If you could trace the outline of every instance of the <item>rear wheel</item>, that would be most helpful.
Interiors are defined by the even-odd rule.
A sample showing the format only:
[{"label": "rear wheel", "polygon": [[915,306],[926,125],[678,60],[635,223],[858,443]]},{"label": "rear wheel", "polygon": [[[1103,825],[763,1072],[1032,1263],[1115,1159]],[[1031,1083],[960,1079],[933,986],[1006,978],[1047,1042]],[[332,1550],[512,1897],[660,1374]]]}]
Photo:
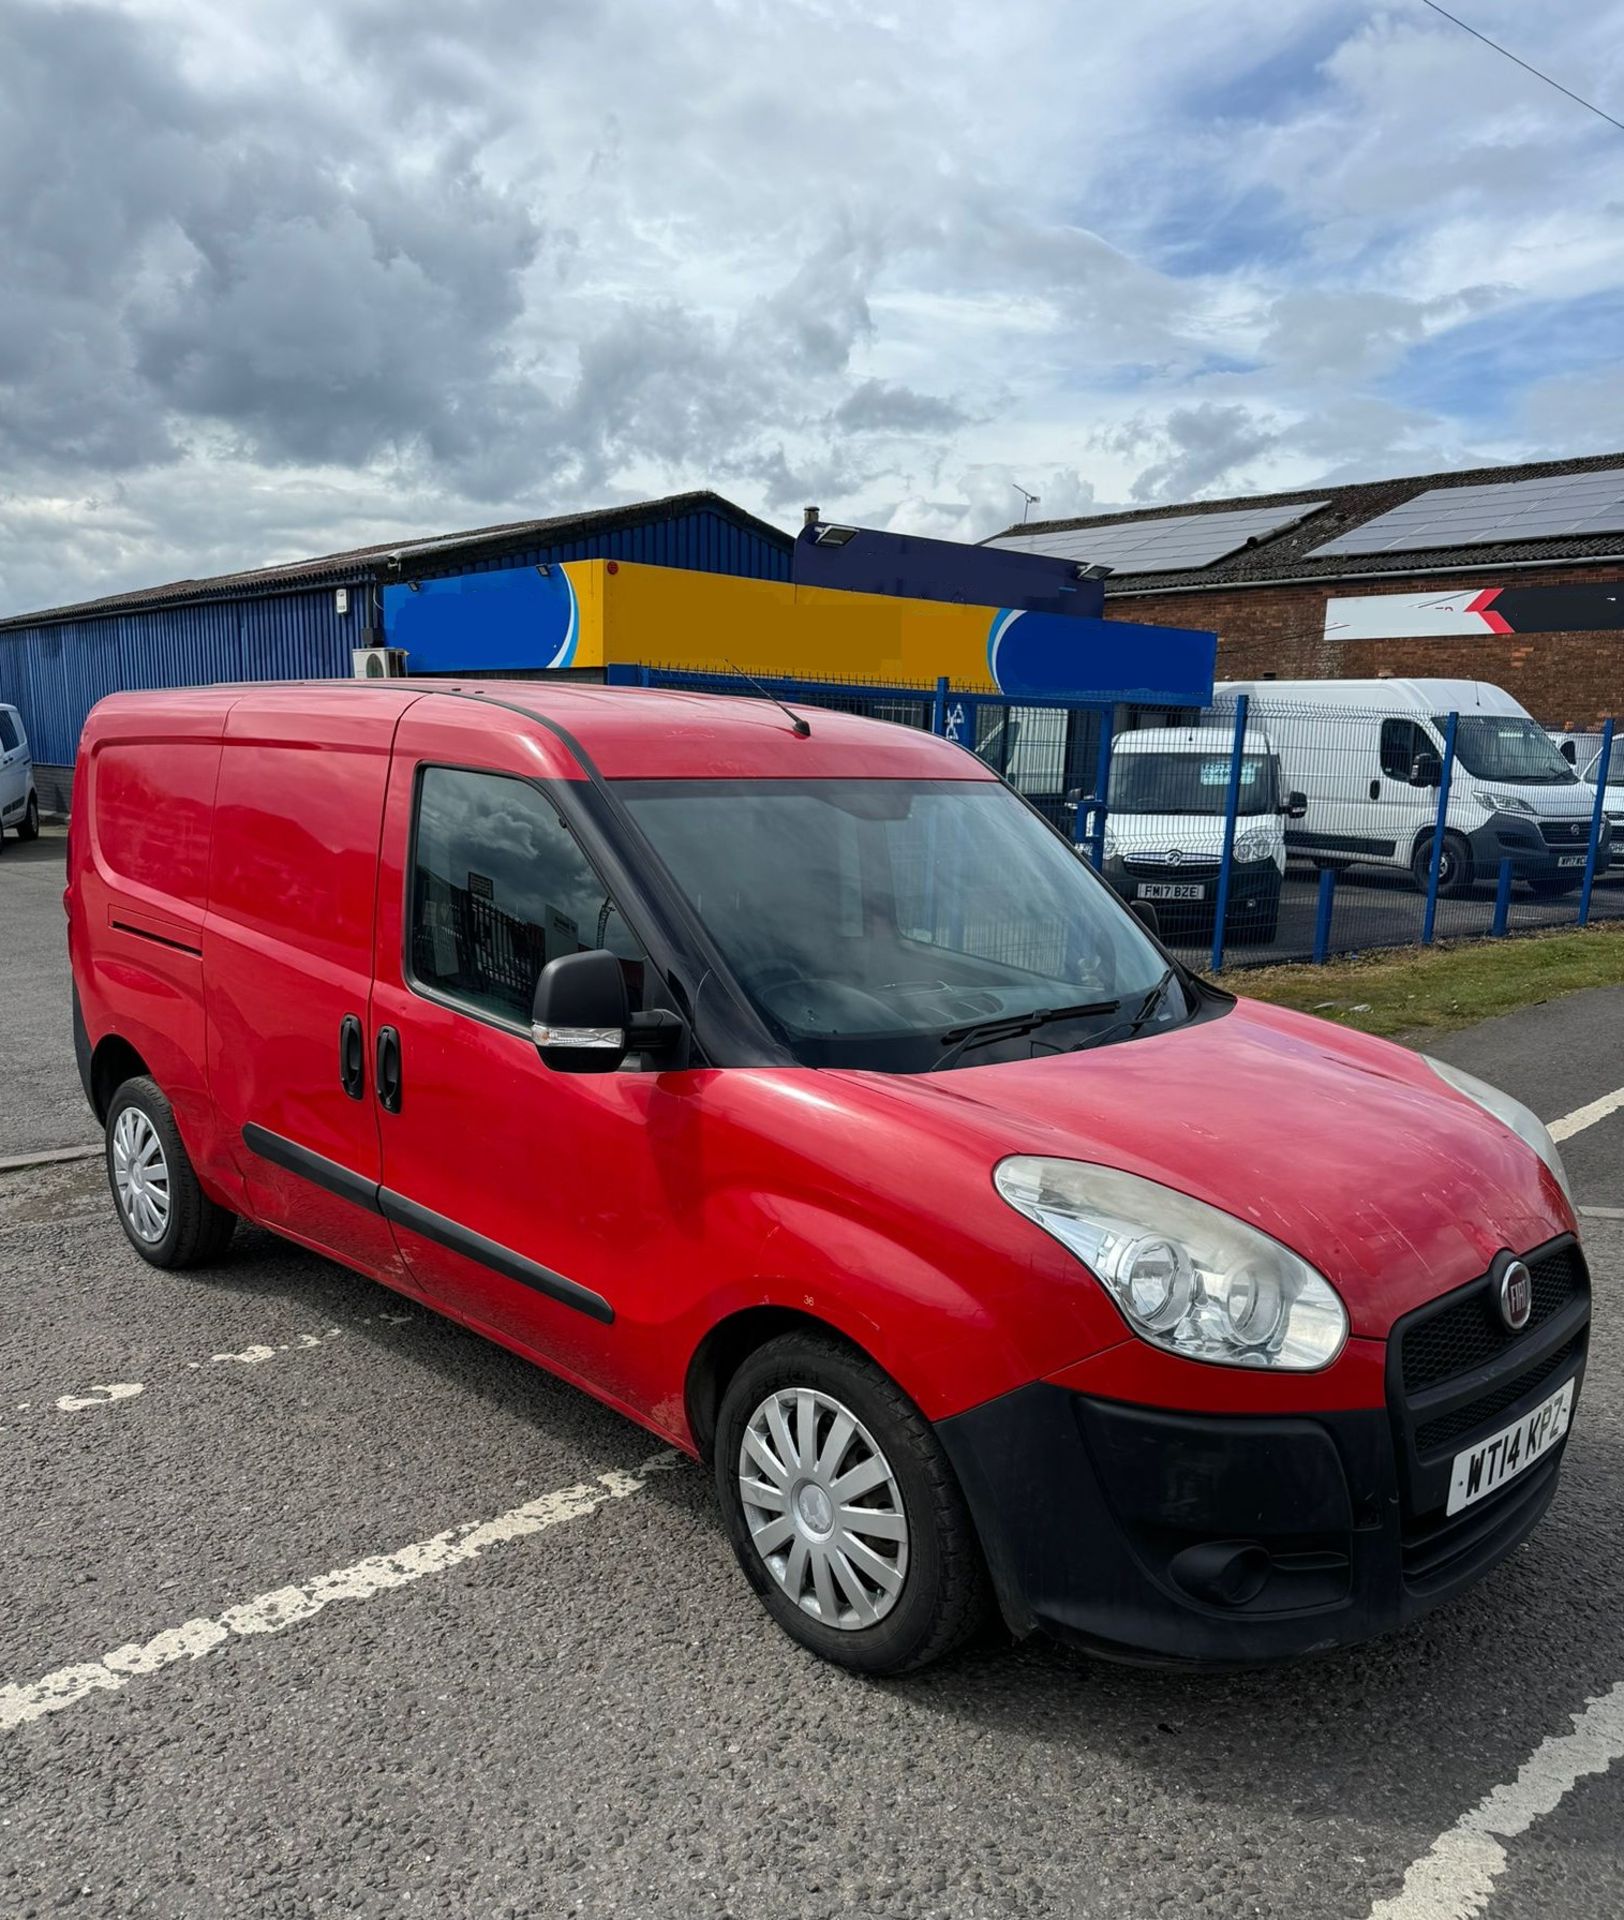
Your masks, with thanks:
[{"label": "rear wheel", "polygon": [[201,1188],[179,1135],[169,1102],[151,1078],[139,1077],[123,1082],[113,1097],[106,1120],[106,1163],[110,1189],[121,1225],[135,1250],[150,1264],[165,1269],[184,1269],[213,1263],[223,1255],[237,1221],[233,1213],[211,1201]]},{"label": "rear wheel", "polygon": [[19,840],[34,841],[39,837],[39,810],[37,794],[30,791],[23,819],[17,828]]},{"label": "rear wheel", "polygon": [[797,1642],[837,1664],[871,1675],[895,1674],[925,1665],[962,1645],[987,1617],[988,1588],[980,1551],[962,1494],[930,1425],[888,1376],[861,1355],[832,1338],[795,1332],[771,1341],[747,1359],[729,1384],[719,1413],[715,1461],[716,1484],[726,1529],[745,1575],[779,1625]]}]

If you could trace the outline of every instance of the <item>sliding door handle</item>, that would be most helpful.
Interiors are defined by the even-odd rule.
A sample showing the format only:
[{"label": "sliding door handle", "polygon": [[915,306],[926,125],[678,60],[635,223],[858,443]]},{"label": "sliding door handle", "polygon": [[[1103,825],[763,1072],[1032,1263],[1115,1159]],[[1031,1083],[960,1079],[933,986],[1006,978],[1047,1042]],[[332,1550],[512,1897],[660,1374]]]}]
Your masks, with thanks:
[{"label": "sliding door handle", "polygon": [[383,1027],[377,1035],[376,1062],[376,1086],[378,1099],[386,1111],[397,1114],[401,1109],[402,1086],[401,1050],[399,1032],[392,1027]]},{"label": "sliding door handle", "polygon": [[365,1085],[365,1061],[362,1025],[359,1016],[350,1013],[341,1020],[339,1045],[341,1086],[348,1097],[358,1101],[364,1097]]}]

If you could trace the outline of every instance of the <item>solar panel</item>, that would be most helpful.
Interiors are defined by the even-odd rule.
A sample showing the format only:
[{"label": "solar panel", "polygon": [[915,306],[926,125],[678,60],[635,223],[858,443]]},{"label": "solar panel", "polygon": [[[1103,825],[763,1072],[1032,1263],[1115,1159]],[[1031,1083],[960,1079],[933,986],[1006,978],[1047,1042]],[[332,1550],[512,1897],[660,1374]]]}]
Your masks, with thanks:
[{"label": "solar panel", "polygon": [[1624,530],[1624,468],[1469,486],[1434,488],[1312,549],[1307,558],[1424,550]]},{"label": "solar panel", "polygon": [[1000,537],[987,544],[1001,548],[1049,555],[1082,563],[1105,565],[1120,573],[1168,572],[1205,567],[1255,540],[1293,525],[1327,505],[1324,500],[1244,509],[1187,514]]}]

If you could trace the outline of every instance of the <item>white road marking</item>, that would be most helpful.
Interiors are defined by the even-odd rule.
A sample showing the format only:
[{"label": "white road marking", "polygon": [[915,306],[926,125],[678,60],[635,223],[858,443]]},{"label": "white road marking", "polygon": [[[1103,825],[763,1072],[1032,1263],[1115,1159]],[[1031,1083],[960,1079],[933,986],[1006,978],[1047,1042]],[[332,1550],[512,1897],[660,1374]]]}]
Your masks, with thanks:
[{"label": "white road marking", "polygon": [[119,1646],[90,1661],[56,1669],[35,1681],[0,1686],[0,1732],[10,1731],[184,1660],[197,1660],[236,1638],[277,1633],[307,1622],[334,1603],[360,1601],[451,1570],[477,1558],[490,1549],[590,1515],[607,1502],[623,1499],[641,1490],[652,1475],[679,1465],[682,1455],[664,1449],[633,1470],[610,1469],[593,1481],[560,1489],[488,1519],[456,1526],[423,1540],[261,1594],[214,1617],[194,1618],[142,1642]]},{"label": "white road marking", "polygon": [[1559,1143],[1607,1118],[1613,1113],[1624,1109],[1624,1088],[1620,1088],[1550,1123],[1548,1129],[1553,1139]]},{"label": "white road marking", "polygon": [[1581,1216],[1609,1220],[1624,1220],[1624,1208],[1600,1206],[1581,1206],[1578,1210]]},{"label": "white road marking", "polygon": [[[319,1335],[306,1332],[295,1334],[289,1341],[275,1346],[257,1343],[237,1352],[212,1354],[209,1364],[236,1363],[245,1366],[263,1365],[283,1354],[320,1349],[349,1330],[344,1326],[332,1326]],[[93,1384],[78,1392],[59,1395],[51,1403],[59,1412],[70,1413],[134,1398],[145,1391],[145,1383]],[[395,1326],[411,1324],[421,1316],[383,1312],[363,1317],[353,1325],[365,1325],[377,1322]],[[15,1411],[21,1413],[46,1402],[14,1402]],[[183,1364],[187,1371],[202,1371],[206,1363],[191,1359]]]},{"label": "white road marking", "polygon": [[63,1394],[54,1402],[59,1411],[74,1412],[97,1406],[104,1406],[136,1397],[144,1391],[143,1384],[125,1382],[91,1386],[83,1395]]},{"label": "white road marking", "polygon": [[1494,1881],[1509,1865],[1505,1841],[1519,1837],[1555,1808],[1582,1777],[1603,1773],[1624,1754],[1624,1682],[1619,1682],[1572,1716],[1573,1731],[1545,1738],[1511,1781],[1496,1787],[1447,1831],[1409,1868],[1400,1894],[1372,1906],[1370,1920],[1477,1920],[1492,1897]]},{"label": "white road marking", "polygon": [[31,1170],[42,1166],[101,1158],[105,1150],[102,1144],[67,1148],[38,1150],[20,1155],[0,1157],[0,1173]]}]

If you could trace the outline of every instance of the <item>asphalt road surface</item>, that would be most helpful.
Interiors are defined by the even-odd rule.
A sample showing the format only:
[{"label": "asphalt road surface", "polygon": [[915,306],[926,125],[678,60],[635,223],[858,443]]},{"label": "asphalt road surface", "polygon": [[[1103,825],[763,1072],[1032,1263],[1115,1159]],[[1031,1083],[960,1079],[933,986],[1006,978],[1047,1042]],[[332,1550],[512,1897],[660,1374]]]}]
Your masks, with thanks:
[{"label": "asphalt road surface", "polygon": [[[706,1476],[584,1396],[374,1285],[261,1234],[242,1232],[227,1266],[204,1278],[155,1274],[125,1246],[93,1162],[0,1175],[0,1915],[364,1916],[1039,1916],[1614,1920],[1623,1908],[1624,1612],[1624,1481],[1624,1108],[1575,1131],[1567,1144],[1596,1284],[1598,1330],[1558,1502],[1530,1543],[1473,1593],[1409,1632],[1355,1652],[1253,1674],[1210,1679],[1109,1667],[1040,1641],[982,1648],[917,1678],[877,1685],[839,1674],[792,1647],[749,1596],[715,1520]],[[1437,1051],[1528,1098],[1547,1119],[1579,1112],[1624,1086],[1624,987],[1579,996],[1436,1042]],[[55,884],[44,886],[7,1004],[0,1132],[10,1150],[85,1136],[69,1061],[48,1035],[65,999]]]}]

